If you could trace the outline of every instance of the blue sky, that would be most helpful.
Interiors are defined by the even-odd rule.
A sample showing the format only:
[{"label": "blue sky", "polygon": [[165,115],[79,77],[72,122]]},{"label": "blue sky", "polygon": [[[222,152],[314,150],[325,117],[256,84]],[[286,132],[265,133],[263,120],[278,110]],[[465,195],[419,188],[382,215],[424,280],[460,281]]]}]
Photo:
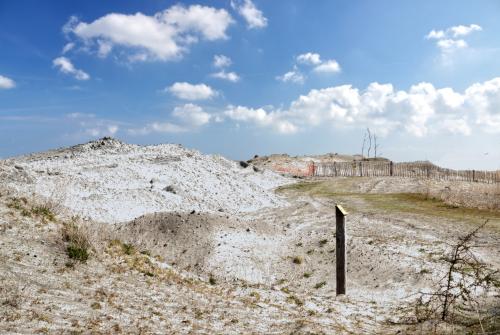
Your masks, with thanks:
[{"label": "blue sky", "polygon": [[0,158],[79,143],[109,134],[131,143],[146,144],[170,142],[196,148],[206,153],[219,153],[236,160],[270,153],[311,154],[330,152],[359,153],[366,126],[379,136],[381,154],[396,160],[429,160],[448,167],[500,169],[500,3],[496,1],[361,1],[251,0],[178,2],[166,1],[12,1],[0,0]]}]

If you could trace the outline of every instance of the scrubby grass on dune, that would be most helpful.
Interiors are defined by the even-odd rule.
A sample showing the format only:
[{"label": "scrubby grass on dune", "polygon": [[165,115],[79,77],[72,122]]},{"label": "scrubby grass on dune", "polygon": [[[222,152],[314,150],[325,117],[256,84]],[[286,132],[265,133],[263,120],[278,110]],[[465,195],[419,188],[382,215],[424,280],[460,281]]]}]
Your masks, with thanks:
[{"label": "scrubby grass on dune", "polygon": [[[500,212],[498,211],[480,209],[463,207],[447,204],[442,200],[428,194],[403,192],[391,193],[368,193],[360,191],[355,192],[356,178],[342,178],[344,179],[308,182],[304,182],[283,186],[278,188],[278,192],[298,192],[317,197],[332,198],[341,202],[347,202],[351,201],[350,212],[359,212],[367,209],[370,210],[388,212],[411,213],[421,215],[426,215],[454,220],[465,220],[475,224],[488,219],[492,221],[492,225],[500,229]],[[361,208],[358,201],[351,200],[362,200],[363,204],[367,208]]]}]

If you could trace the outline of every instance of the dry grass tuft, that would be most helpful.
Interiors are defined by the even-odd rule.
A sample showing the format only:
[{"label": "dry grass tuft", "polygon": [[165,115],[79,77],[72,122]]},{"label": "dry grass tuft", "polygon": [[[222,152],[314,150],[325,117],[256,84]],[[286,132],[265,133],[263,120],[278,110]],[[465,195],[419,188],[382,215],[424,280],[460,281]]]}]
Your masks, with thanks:
[{"label": "dry grass tuft", "polygon": [[41,219],[43,223],[52,222],[56,222],[56,207],[53,203],[49,201],[37,202],[33,201],[29,202],[27,198],[23,197],[10,197],[7,202],[7,207],[11,209],[19,211],[22,216],[27,217],[33,217]]},{"label": "dry grass tuft", "polygon": [[[2,284],[0,287],[0,307],[6,307],[12,310],[16,310],[20,308],[22,304],[23,300],[22,290],[18,285],[17,278],[12,278],[8,279],[0,277],[0,281]],[[5,320],[0,313],[0,321]]]},{"label": "dry grass tuft", "polygon": [[78,225],[75,221],[71,221],[62,224],[62,233],[63,241],[66,242],[66,251],[69,258],[79,261],[83,262],[87,261],[90,255],[91,243],[89,239],[88,233],[83,225]]}]

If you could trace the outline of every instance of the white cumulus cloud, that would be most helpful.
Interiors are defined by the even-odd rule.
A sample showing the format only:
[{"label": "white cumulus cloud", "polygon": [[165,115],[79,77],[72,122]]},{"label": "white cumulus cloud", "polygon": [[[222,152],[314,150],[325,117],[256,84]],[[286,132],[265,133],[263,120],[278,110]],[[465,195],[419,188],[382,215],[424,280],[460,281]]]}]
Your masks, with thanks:
[{"label": "white cumulus cloud", "polygon": [[246,20],[248,29],[254,29],[263,28],[267,26],[267,18],[263,14],[261,10],[259,10],[251,0],[231,0],[231,6]]},{"label": "white cumulus cloud", "polygon": [[480,126],[485,128],[486,131],[493,133],[500,133],[500,76],[491,80],[480,83],[475,83],[465,90],[464,105],[467,105],[467,110],[473,111],[476,115],[475,123]]},{"label": "white cumulus cloud", "polygon": [[225,80],[232,82],[238,82],[240,79],[239,75],[234,72],[227,72],[223,70],[212,74],[212,77]]},{"label": "white cumulus cloud", "polygon": [[0,89],[10,89],[15,87],[15,82],[11,79],[7,77],[0,75]]},{"label": "white cumulus cloud", "polygon": [[292,71],[289,71],[284,74],[280,76],[277,76],[276,79],[283,82],[289,82],[302,84],[305,80],[305,77],[297,68],[296,66]]},{"label": "white cumulus cloud", "polygon": [[228,57],[223,55],[216,55],[214,56],[213,65],[214,67],[220,69],[220,71],[211,74],[212,77],[232,82],[237,82],[240,80],[240,76],[236,73],[233,71],[226,71],[226,68],[230,66],[232,64],[232,60]]},{"label": "white cumulus cloud", "polygon": [[382,136],[395,131],[404,131],[416,137],[423,137],[431,133],[445,132],[467,136],[474,131],[481,131],[500,134],[500,77],[472,85],[463,92],[458,92],[449,87],[437,88],[432,84],[423,82],[411,86],[409,90],[396,91],[391,84],[372,83],[362,90],[349,85],[344,85],[312,90],[292,101],[287,109],[274,109],[254,108],[243,106],[229,106],[224,113],[226,117],[238,122],[244,122],[263,127],[270,127],[283,133],[293,133],[304,129],[330,124],[334,127],[357,127],[362,128],[368,126]]},{"label": "white cumulus cloud", "polygon": [[102,40],[98,40],[97,42],[98,46],[98,50],[97,52],[99,57],[102,58],[106,58],[111,51],[112,51],[113,45],[113,44],[108,41]]},{"label": "white cumulus cloud", "polygon": [[302,70],[304,66],[312,67],[312,71],[317,73],[328,74],[332,74],[339,73],[341,70],[339,63],[334,59],[323,61],[319,53],[312,52],[308,52],[299,55],[295,58],[296,64],[294,65],[293,70],[289,71],[284,74],[280,76],[276,76],[275,78],[283,82],[299,83],[303,83],[307,77],[299,70],[299,65]]},{"label": "white cumulus cloud", "polygon": [[440,39],[445,38],[446,35],[444,31],[443,30],[439,30],[437,31],[433,29],[426,36],[427,39]]},{"label": "white cumulus cloud", "polygon": [[147,135],[151,133],[182,133],[195,130],[204,125],[208,124],[213,119],[212,115],[204,111],[202,107],[194,104],[189,103],[187,104],[175,107],[171,114],[171,119],[164,122],[155,122],[149,123],[142,127],[136,128],[131,128],[127,130],[130,135]]},{"label": "white cumulus cloud", "polygon": [[75,47],[75,43],[71,42],[68,43],[63,47],[62,54],[64,54],[70,51],[71,50]]},{"label": "white cumulus cloud", "polygon": [[197,105],[193,104],[187,104],[175,107],[172,113],[172,115],[185,125],[189,127],[198,127],[210,123],[211,115],[203,110],[203,108]]},{"label": "white cumulus cloud", "polygon": [[468,26],[461,25],[452,27],[451,26],[450,30],[454,37],[466,36],[475,31],[482,31],[482,27],[476,24],[472,24]]},{"label": "white cumulus cloud", "polygon": [[294,133],[298,130],[296,126],[287,120],[280,117],[280,112],[268,112],[262,108],[255,109],[243,106],[235,106],[229,105],[224,113],[224,115],[232,120],[237,121],[248,122],[253,123],[261,127],[270,127],[274,129],[280,133],[286,134],[290,134]]},{"label": "white cumulus cloud", "polygon": [[127,49],[132,53],[127,58],[132,61],[160,60],[166,61],[180,58],[188,49],[190,45],[196,43],[201,39],[211,41],[227,38],[226,29],[234,22],[230,14],[225,10],[206,6],[194,5],[187,7],[180,5],[175,5],[167,9],[150,16],[139,12],[134,14],[110,13],[88,23],[79,21],[76,17],[71,17],[67,24],[63,27],[63,32],[69,36],[74,36],[78,39],[90,50],[95,49],[99,57],[105,57],[117,46]]},{"label": "white cumulus cloud", "polygon": [[213,66],[217,68],[224,68],[230,66],[232,63],[231,59],[228,57],[224,55],[214,55]]},{"label": "white cumulus cloud", "polygon": [[319,54],[318,53],[314,53],[308,52],[304,54],[302,54],[296,57],[298,63],[310,65],[318,65],[322,62]]},{"label": "white cumulus cloud", "polygon": [[459,49],[463,49],[468,47],[467,43],[463,40],[461,39],[457,40],[449,39],[440,39],[442,40],[438,40],[436,44],[440,49],[443,53],[450,53],[455,51]]},{"label": "white cumulus cloud", "polygon": [[90,77],[87,73],[82,70],[78,69],[76,69],[72,63],[68,58],[64,57],[59,57],[53,60],[53,66],[59,69],[59,71],[63,73],[72,75],[78,80],[86,80],[90,79]]},{"label": "white cumulus cloud", "polygon": [[341,71],[341,70],[340,66],[336,60],[329,60],[324,62],[323,62],[315,67],[314,70],[315,72],[324,73],[337,73]]},{"label": "white cumulus cloud", "polygon": [[175,96],[180,99],[187,100],[203,100],[210,99],[217,96],[217,92],[209,86],[205,84],[192,84],[185,82],[176,82],[171,86],[165,89],[165,90],[169,92]]},{"label": "white cumulus cloud", "polygon": [[476,24],[472,24],[467,26],[463,25],[453,26],[448,28],[444,30],[431,30],[426,37],[428,39],[435,39],[456,38],[468,35],[475,31],[482,31],[482,27]]},{"label": "white cumulus cloud", "polygon": [[467,26],[463,25],[453,26],[448,28],[444,30],[431,30],[425,37],[430,40],[436,40],[436,45],[441,52],[441,57],[445,64],[450,64],[450,60],[453,53],[459,50],[468,48],[468,44],[463,38],[468,35],[475,31],[481,31],[482,27],[476,24],[472,24]]}]

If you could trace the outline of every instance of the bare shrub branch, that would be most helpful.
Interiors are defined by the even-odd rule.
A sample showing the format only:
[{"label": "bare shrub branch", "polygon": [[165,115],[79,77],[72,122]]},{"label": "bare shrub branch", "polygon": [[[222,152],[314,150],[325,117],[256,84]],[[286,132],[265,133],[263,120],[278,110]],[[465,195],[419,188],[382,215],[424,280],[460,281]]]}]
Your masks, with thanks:
[{"label": "bare shrub branch", "polygon": [[[417,300],[415,307],[415,312],[417,321],[423,321],[438,318],[442,321],[447,321],[454,320],[459,316],[464,316],[468,306],[472,304],[479,306],[478,298],[480,294],[489,290],[495,281],[494,276],[498,271],[490,270],[488,266],[480,261],[472,250],[475,246],[473,242],[480,230],[484,228],[488,221],[487,220],[464,236],[460,237],[445,260],[448,264],[446,272],[438,282],[438,288],[433,292],[421,292]],[[479,316],[477,307],[475,311]]]}]

